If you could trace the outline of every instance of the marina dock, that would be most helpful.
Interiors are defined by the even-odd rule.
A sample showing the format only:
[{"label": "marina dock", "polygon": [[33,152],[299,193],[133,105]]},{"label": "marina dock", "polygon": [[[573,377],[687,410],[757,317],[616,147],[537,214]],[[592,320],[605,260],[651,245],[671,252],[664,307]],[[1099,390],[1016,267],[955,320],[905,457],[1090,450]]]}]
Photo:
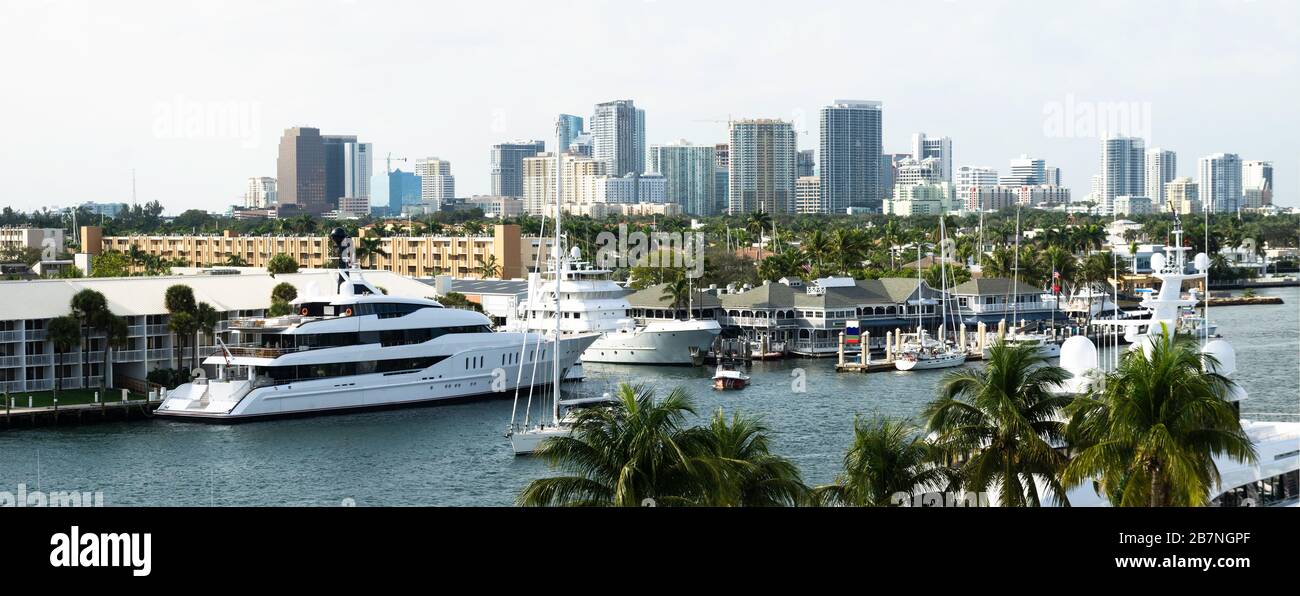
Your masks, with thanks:
[{"label": "marina dock", "polygon": [[25,428],[139,419],[151,417],[153,412],[163,402],[159,399],[105,400],[95,403],[30,407],[22,407],[27,400],[11,394],[0,411],[0,429]]}]

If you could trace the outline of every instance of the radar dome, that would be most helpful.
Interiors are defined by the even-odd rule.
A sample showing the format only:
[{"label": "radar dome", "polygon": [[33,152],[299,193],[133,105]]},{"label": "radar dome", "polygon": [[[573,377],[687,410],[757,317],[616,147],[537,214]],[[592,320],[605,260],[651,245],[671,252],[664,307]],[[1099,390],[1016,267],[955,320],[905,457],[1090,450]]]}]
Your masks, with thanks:
[{"label": "radar dome", "polygon": [[1196,269],[1203,272],[1209,269],[1210,265],[1210,258],[1204,253],[1198,253],[1194,258],[1193,262]]},{"label": "radar dome", "polygon": [[581,260],[581,252],[578,246],[574,245],[576,246],[571,247],[570,252],[570,258],[574,260]]},{"label": "radar dome", "polygon": [[1225,376],[1233,374],[1237,370],[1235,351],[1231,344],[1225,340],[1217,339],[1206,344],[1202,351],[1205,355],[1213,356],[1217,361],[1217,366],[1213,371]]},{"label": "radar dome", "polygon": [[1060,365],[1068,371],[1078,376],[1087,371],[1098,367],[1098,353],[1096,347],[1090,339],[1081,335],[1068,338],[1061,346],[1060,355]]},{"label": "radar dome", "polygon": [[1150,259],[1150,266],[1152,270],[1157,272],[1163,270],[1165,266],[1165,255],[1158,253],[1154,253]]}]

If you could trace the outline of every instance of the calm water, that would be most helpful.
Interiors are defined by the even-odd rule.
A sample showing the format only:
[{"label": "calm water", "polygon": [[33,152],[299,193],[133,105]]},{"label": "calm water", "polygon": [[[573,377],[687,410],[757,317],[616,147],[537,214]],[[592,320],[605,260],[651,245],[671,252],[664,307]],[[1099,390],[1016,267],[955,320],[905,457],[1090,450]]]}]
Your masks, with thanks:
[{"label": "calm water", "polygon": [[[179,423],[157,420],[0,432],[0,490],[15,491],[19,482],[46,490],[103,491],[105,502],[116,505],[338,505],[351,498],[357,505],[507,505],[529,480],[549,473],[542,461],[513,457],[503,433],[511,415],[510,399],[467,404],[229,426]],[[713,392],[708,369],[586,365],[589,378],[581,387],[584,393],[598,394],[624,380],[653,384],[664,392],[680,384],[692,392],[702,416],[718,408],[761,415],[774,430],[776,450],[796,461],[810,484],[830,481],[850,440],[853,415],[878,412],[896,416],[916,416],[932,396],[939,372],[834,374],[832,359],[755,363],[752,387],[740,392]],[[1300,289],[1263,290],[1261,294],[1283,296],[1284,306],[1221,307],[1210,312],[1238,351],[1239,380],[1252,396],[1243,406],[1244,412],[1300,413]],[[803,369],[807,392],[790,392],[796,369]]]}]

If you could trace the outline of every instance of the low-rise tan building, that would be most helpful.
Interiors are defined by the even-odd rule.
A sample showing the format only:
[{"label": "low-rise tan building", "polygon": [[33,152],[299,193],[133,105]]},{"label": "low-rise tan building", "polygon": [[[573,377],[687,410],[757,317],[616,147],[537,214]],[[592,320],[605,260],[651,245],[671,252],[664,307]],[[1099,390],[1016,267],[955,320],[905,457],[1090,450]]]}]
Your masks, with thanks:
[{"label": "low-rise tan building", "polygon": [[[551,241],[533,237],[523,238],[517,225],[495,225],[492,236],[393,236],[380,238],[381,251],[372,256],[362,255],[359,260],[363,267],[389,271],[409,277],[429,277],[444,275],[474,279],[489,277],[506,279],[521,278],[534,268],[539,247],[550,247]],[[265,267],[271,258],[278,254],[288,254],[303,268],[328,268],[334,266],[331,241],[325,236],[240,236],[227,230],[223,235],[125,236],[104,237],[99,250],[153,255],[168,260],[178,260],[193,266],[218,266],[236,263],[252,267]],[[495,275],[484,275],[489,269],[495,269]]]}]

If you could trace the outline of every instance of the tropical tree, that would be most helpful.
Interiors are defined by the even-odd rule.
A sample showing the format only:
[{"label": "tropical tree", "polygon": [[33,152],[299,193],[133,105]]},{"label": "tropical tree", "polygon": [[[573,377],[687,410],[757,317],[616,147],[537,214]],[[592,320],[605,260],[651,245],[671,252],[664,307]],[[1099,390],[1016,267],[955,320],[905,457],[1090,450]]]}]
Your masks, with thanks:
[{"label": "tropical tree", "polygon": [[164,304],[169,314],[168,328],[173,334],[174,352],[176,359],[176,369],[181,370],[183,349],[198,328],[198,323],[195,318],[195,312],[197,307],[192,288],[183,284],[175,284],[165,289]]},{"label": "tropical tree", "polygon": [[1054,393],[1054,389],[1070,375],[1060,367],[1047,365],[1035,346],[998,343],[992,347],[983,370],[964,368],[947,373],[941,383],[938,399],[927,407],[928,429],[937,434],[936,448],[948,458],[958,462],[957,471],[962,487],[973,492],[999,491],[1001,506],[1039,506],[1043,498],[1039,490],[1040,481],[1054,502],[1068,504],[1059,476],[1067,460],[1055,447],[1064,439],[1064,423],[1057,418],[1059,411],[1069,400]]},{"label": "tropical tree", "polygon": [[855,417],[853,442],[844,457],[842,471],[832,484],[815,487],[812,492],[812,500],[815,504],[866,507],[884,507],[899,504],[895,495],[912,495],[942,488],[952,479],[947,467],[934,463],[940,459],[936,450],[926,439],[920,429],[909,421],[879,416],[869,418]]},{"label": "tropical tree", "polygon": [[478,261],[479,265],[476,269],[476,273],[482,278],[491,279],[499,278],[501,274],[501,267],[494,253],[485,259],[478,257]]},{"label": "tropical tree", "polygon": [[704,448],[704,452],[694,458],[694,464],[701,473],[702,479],[700,497],[694,504],[710,506],[794,506],[806,500],[808,489],[803,483],[799,470],[792,462],[771,452],[768,428],[758,419],[734,413],[729,422],[720,408],[715,413],[699,442]]},{"label": "tropical tree", "polygon": [[129,343],[129,324],[126,318],[114,315],[110,312],[104,319],[103,330],[105,337],[104,362],[101,372],[101,387],[105,390],[111,389],[108,384],[109,378],[108,371],[112,364],[111,357],[111,350],[125,348]]},{"label": "tropical tree", "polygon": [[104,295],[97,291],[89,289],[83,289],[74,294],[70,302],[72,314],[78,321],[81,328],[79,334],[81,339],[80,350],[80,360],[83,376],[83,388],[88,387],[89,369],[86,359],[88,352],[89,331],[93,329],[104,329],[107,317],[111,316]]},{"label": "tropical tree", "polygon": [[271,296],[272,302],[281,302],[288,303],[296,299],[298,295],[296,287],[287,282],[281,282],[272,288]]},{"label": "tropical tree", "polygon": [[236,267],[245,267],[249,266],[247,261],[241,256],[231,252],[227,257],[225,261],[225,266]]},{"label": "tropical tree", "polygon": [[66,315],[51,319],[47,328],[47,333],[56,354],[58,365],[55,372],[54,394],[56,399],[61,389],[61,383],[64,376],[64,369],[63,355],[81,343],[81,323],[75,316]]},{"label": "tropical tree", "polygon": [[[661,300],[669,300],[674,312],[674,319],[676,316],[676,311],[687,306],[690,300],[691,283],[685,275],[673,277],[663,284],[663,291],[659,298]],[[689,312],[687,318],[691,318]]]},{"label": "tropical tree", "polygon": [[267,266],[267,270],[271,275],[296,273],[299,269],[299,265],[290,255],[283,253],[278,253],[269,260]]},{"label": "tropical tree", "polygon": [[[197,333],[201,332],[210,342],[214,342],[216,333],[216,327],[220,320],[220,315],[213,306],[206,302],[199,302],[196,307],[193,317]],[[192,368],[196,368],[201,365],[198,355],[198,342],[194,340],[192,351]]]},{"label": "tropical tree", "polygon": [[703,440],[699,432],[690,432],[684,424],[687,416],[696,413],[689,397],[680,387],[657,401],[651,390],[623,384],[617,392],[618,406],[614,408],[591,408],[579,413],[571,436],[554,437],[543,441],[536,454],[554,467],[571,474],[534,480],[518,495],[517,504],[529,506],[550,505],[581,506],[641,506],[648,500],[660,505],[690,505],[696,495],[698,472],[692,465],[701,450]]},{"label": "tropical tree", "polygon": [[1092,383],[1087,393],[1075,399],[1067,409],[1070,419],[1067,431],[1076,453],[1062,474],[1065,486],[1076,486],[1095,478],[1099,489],[1115,506],[1196,506],[1208,504],[1220,479],[1213,457],[1221,454],[1239,462],[1254,462],[1257,456],[1254,446],[1242,428],[1232,405],[1225,398],[1234,383],[1217,372],[1220,363],[1211,356],[1201,354],[1192,339],[1173,337],[1165,332],[1124,353],[1117,369]]},{"label": "tropical tree", "polygon": [[356,258],[359,262],[367,262],[373,270],[376,266],[378,256],[388,256],[387,252],[383,247],[383,243],[382,239],[376,236],[365,236],[358,240],[355,248]]}]

